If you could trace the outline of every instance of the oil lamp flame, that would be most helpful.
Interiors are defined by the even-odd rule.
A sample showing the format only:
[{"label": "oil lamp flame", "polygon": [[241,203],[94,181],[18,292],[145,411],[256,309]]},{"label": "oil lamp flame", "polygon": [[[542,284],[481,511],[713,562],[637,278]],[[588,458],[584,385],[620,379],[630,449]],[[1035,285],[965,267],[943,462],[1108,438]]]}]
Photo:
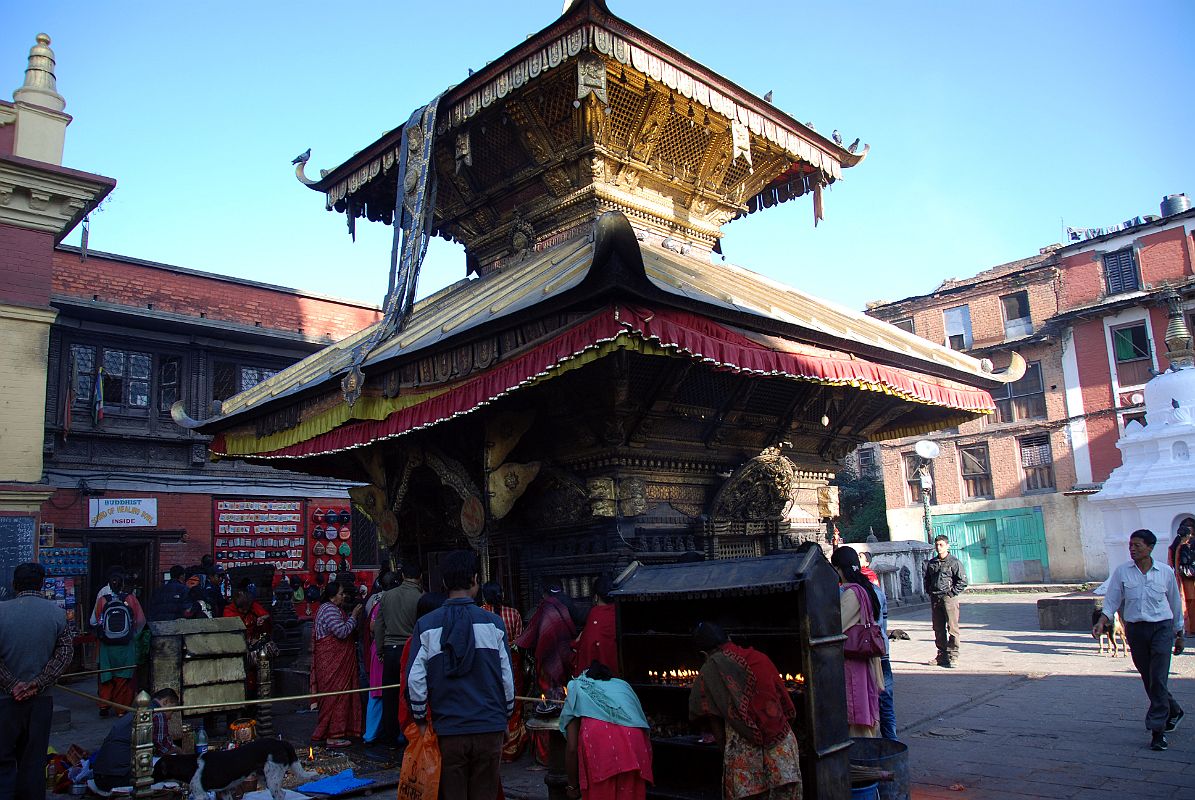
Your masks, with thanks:
[{"label": "oil lamp flame", "polygon": [[309,747],[309,761],[313,761],[314,760],[314,756],[313,747]]}]

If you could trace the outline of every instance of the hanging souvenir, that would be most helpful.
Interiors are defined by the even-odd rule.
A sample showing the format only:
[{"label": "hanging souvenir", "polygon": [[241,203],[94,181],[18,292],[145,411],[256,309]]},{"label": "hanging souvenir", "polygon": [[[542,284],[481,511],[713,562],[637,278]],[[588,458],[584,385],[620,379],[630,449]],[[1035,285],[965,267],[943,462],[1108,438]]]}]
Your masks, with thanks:
[{"label": "hanging souvenir", "polygon": [[338,535],[338,531],[336,527],[332,525],[328,525],[325,531],[325,538],[331,541],[336,540]]},{"label": "hanging souvenir", "polygon": [[339,529],[339,538],[342,540],[346,540],[350,539],[351,534],[351,530],[349,526],[345,525]]},{"label": "hanging souvenir", "polygon": [[317,556],[322,556],[325,551],[324,545],[322,541],[316,541],[313,546],[313,554]]},{"label": "hanging souvenir", "polygon": [[324,516],[325,512],[322,508],[317,506],[311,513],[312,522],[317,523],[322,523],[324,520]]},{"label": "hanging souvenir", "polygon": [[316,557],[314,565],[315,572],[320,573],[324,571],[324,563],[322,559]]}]

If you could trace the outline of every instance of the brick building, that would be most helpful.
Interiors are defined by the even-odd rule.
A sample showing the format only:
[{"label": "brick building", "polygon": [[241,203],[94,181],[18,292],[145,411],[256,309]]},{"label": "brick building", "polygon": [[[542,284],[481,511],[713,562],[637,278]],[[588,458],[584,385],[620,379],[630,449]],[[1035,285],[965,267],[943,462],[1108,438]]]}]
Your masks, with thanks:
[{"label": "brick building", "polygon": [[209,552],[229,566],[271,564],[307,574],[326,563],[323,551],[335,551],[335,568],[376,564],[376,537],[348,513],[347,484],[236,462],[210,462],[205,438],[173,422],[171,408],[177,401],[190,417],[205,419],[219,402],[259,382],[301,358],[378,320],[377,307],[219,275],[98,252],[85,253],[59,244],[114,187],[114,180],[61,166],[68,116],[56,86],[54,54],[48,37],[40,34],[30,52],[25,81],[10,103],[0,101],[0,313],[0,453],[0,595],[11,584],[11,570],[19,562],[38,559],[77,592],[83,612],[109,567],[124,566],[138,588],[151,587],[172,563],[190,565]]},{"label": "brick building", "polygon": [[[171,416],[172,405],[181,401],[189,417],[207,418],[217,403],[258,383],[319,348],[368,326],[378,318],[378,308],[225,276],[109,254],[60,247],[54,252],[52,305],[58,313],[49,338],[43,448],[45,477],[55,492],[41,509],[41,521],[54,524],[57,546],[88,546],[92,578],[118,564],[138,576],[160,572],[175,564],[194,564],[207,552],[228,565],[270,563],[310,573],[314,559],[308,551],[314,508],[348,508],[347,484],[237,462],[208,460],[207,438],[177,425]],[[229,545],[229,511],[287,515],[285,535],[241,535],[254,543]],[[152,507],[153,525],[108,528],[94,518],[105,499],[139,500],[139,507]],[[348,539],[355,565],[376,566],[376,549]],[[101,420],[95,414],[99,367],[103,367]],[[233,503],[221,514],[219,502]],[[242,513],[232,522],[245,526]]]},{"label": "brick building", "polygon": [[[996,267],[969,278],[946,280],[931,294],[869,305],[868,313],[931,340],[991,360],[997,369],[1007,367],[1014,351],[1027,361],[1026,375],[996,399],[998,410],[992,417],[930,435],[942,452],[932,465],[931,508],[936,532],[946,533],[976,582],[1101,579],[1108,571],[1101,517],[1085,500],[1121,461],[1115,444],[1127,423],[1143,419],[1141,388],[1151,375],[1168,365],[1154,343],[1162,341],[1167,319],[1165,295],[1177,290],[1192,309],[1195,213],[1170,200],[1159,215],[1063,246],[1046,247],[1036,256]],[[857,453],[861,469],[883,477],[892,538],[924,539],[924,526],[914,438],[864,447]]]}]

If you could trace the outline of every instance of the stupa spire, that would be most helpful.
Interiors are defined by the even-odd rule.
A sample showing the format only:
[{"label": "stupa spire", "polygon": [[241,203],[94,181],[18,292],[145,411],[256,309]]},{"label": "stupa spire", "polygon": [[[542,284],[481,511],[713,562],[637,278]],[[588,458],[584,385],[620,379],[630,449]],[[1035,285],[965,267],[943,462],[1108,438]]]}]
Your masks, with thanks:
[{"label": "stupa spire", "polygon": [[1168,294],[1167,299],[1169,306],[1169,320],[1165,336],[1165,341],[1167,349],[1167,357],[1172,369],[1176,370],[1195,367],[1195,350],[1193,346],[1192,334],[1186,323],[1184,309],[1180,295],[1175,290]]}]

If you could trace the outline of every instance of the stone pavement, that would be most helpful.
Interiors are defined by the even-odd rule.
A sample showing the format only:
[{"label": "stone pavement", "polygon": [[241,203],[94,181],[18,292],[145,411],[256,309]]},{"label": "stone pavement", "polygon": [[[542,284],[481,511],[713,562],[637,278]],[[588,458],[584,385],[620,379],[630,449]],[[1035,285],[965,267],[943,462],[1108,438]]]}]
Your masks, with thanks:
[{"label": "stone pavement", "polygon": [[[915,799],[979,800],[989,798],[1195,798],[1195,727],[1188,721],[1169,737],[1170,750],[1160,753],[1150,751],[1143,721],[1147,703],[1141,682],[1128,657],[1112,659],[1098,654],[1098,646],[1088,634],[1037,630],[1036,601],[1041,594],[964,595],[961,618],[963,644],[961,667],[949,670],[926,664],[936,655],[928,608],[894,612],[889,625],[909,632],[911,640],[892,643],[896,706],[902,739],[907,743]],[[1170,687],[1180,704],[1195,710],[1195,657],[1189,651],[1173,661]]]},{"label": "stone pavement", "polygon": [[[1193,717],[1169,737],[1170,750],[1158,754],[1150,750],[1143,721],[1146,705],[1142,684],[1127,657],[1112,659],[1098,654],[1098,645],[1085,633],[1038,631],[1035,602],[1046,594],[965,594],[962,609],[963,650],[960,668],[949,670],[927,665],[935,653],[928,607],[895,610],[889,626],[907,631],[912,640],[892,642],[896,706],[902,739],[908,744],[914,798],[918,800],[992,800],[1010,798],[1115,798],[1134,799],[1195,798],[1195,655],[1190,651],[1174,661],[1170,689]],[[73,742],[89,750],[101,743],[110,721],[99,719],[86,701],[58,692],[55,703],[71,708],[71,728],[53,733],[51,743],[63,749]],[[527,759],[503,768],[508,798],[546,799],[543,771],[531,769]],[[293,707],[276,716],[276,727],[298,745],[306,742],[316,717]],[[88,691],[95,684],[83,681],[74,686]]]}]

